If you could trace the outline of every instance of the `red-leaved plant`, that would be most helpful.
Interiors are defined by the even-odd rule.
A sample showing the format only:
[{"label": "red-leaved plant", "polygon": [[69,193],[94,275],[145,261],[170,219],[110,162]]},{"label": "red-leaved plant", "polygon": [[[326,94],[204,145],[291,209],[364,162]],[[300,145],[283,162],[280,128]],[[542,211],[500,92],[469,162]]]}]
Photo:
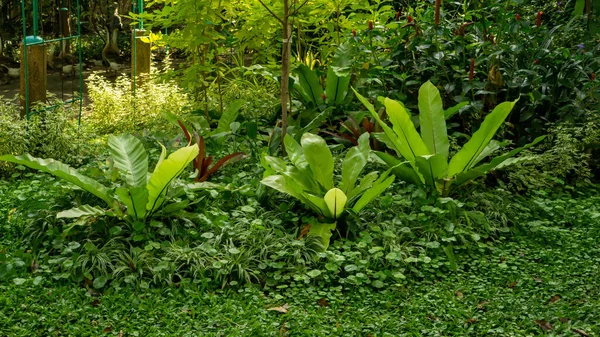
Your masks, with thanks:
[{"label": "red-leaved plant", "polygon": [[[213,156],[206,156],[205,142],[204,137],[198,135],[196,131],[194,131],[193,138],[199,148],[199,153],[193,162],[194,169],[198,172],[194,181],[199,182],[206,182],[210,177],[212,175],[226,165],[240,160],[246,157],[246,154],[242,152],[237,152],[224,157],[211,166],[213,160]],[[189,144],[192,144],[192,136],[182,122],[178,121],[179,126],[181,127]]]}]

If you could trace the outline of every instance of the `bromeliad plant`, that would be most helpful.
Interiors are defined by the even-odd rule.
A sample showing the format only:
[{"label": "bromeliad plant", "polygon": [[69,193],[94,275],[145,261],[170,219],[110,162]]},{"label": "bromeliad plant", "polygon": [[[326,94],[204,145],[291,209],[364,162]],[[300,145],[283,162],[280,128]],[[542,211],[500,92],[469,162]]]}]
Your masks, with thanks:
[{"label": "bromeliad plant", "polygon": [[57,218],[73,218],[107,216],[116,217],[133,225],[134,229],[143,228],[143,224],[154,216],[173,216],[184,209],[190,204],[190,200],[186,199],[176,202],[171,201],[184,195],[189,191],[206,187],[200,184],[195,184],[184,187],[173,188],[173,183],[184,171],[187,166],[197,157],[199,150],[196,144],[179,149],[167,157],[166,149],[162,145],[162,151],[157,164],[152,174],[148,175],[148,154],[140,140],[129,134],[118,136],[110,135],[108,141],[110,151],[115,167],[125,182],[120,186],[108,187],[93,179],[80,173],[75,169],[61,162],[51,159],[42,159],[33,157],[28,154],[18,156],[8,155],[0,156],[0,161],[10,162],[26,166],[55,176],[73,184],[103,200],[107,204],[108,209],[95,206],[85,205],[58,213]]},{"label": "bromeliad plant", "polygon": [[389,165],[397,176],[406,181],[428,186],[444,195],[449,195],[452,186],[459,186],[478,177],[484,176],[490,171],[516,162],[516,160],[506,161],[522,151],[533,146],[543,140],[545,136],[539,137],[529,144],[494,158],[486,164],[477,165],[482,161],[508,143],[491,140],[511,112],[517,101],[499,104],[485,119],[478,130],[462,148],[449,160],[449,140],[447,134],[446,117],[439,91],[429,80],[419,90],[418,104],[419,108],[420,135],[411,119],[411,115],[400,102],[388,98],[382,99],[393,127],[389,127],[379,116],[370,102],[355,91],[356,95],[382,127],[386,137],[381,137],[404,161],[386,153],[378,152],[377,155]]},{"label": "bromeliad plant", "polygon": [[357,185],[358,179],[367,163],[369,154],[371,150],[369,144],[369,134],[365,133],[359,138],[357,146],[350,149],[342,163],[342,179],[337,188],[334,179],[334,160],[331,152],[323,138],[310,133],[306,133],[302,136],[300,144],[292,137],[287,135],[284,140],[289,159],[293,165],[288,165],[285,161],[279,158],[268,156],[263,157],[263,164],[266,168],[265,177],[260,183],[298,199],[318,214],[320,220],[310,224],[309,235],[316,235],[322,238],[325,248],[328,247],[332,232],[336,228],[337,222],[347,209],[357,214],[370,202],[391,185],[395,178],[388,170],[380,176],[377,172],[371,172],[364,176]]}]

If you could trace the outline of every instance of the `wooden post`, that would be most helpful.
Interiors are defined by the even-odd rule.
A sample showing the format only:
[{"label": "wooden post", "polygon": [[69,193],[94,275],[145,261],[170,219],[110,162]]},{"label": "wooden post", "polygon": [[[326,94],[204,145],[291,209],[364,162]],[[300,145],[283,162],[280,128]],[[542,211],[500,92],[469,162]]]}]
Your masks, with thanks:
[{"label": "wooden post", "polygon": [[143,42],[140,37],[145,35],[147,31],[138,29],[133,31],[135,35],[132,36],[132,59],[131,57],[132,80],[136,80],[134,76],[138,76],[142,74],[149,74],[151,65],[151,44]]},{"label": "wooden post", "polygon": [[[31,109],[32,103],[46,101],[46,76],[47,72],[46,63],[46,52],[44,43],[27,46],[27,52],[26,56],[27,60],[27,75],[25,72],[25,46],[21,42],[20,87],[21,104],[23,108],[21,115],[23,118]],[[28,89],[26,88],[26,84],[28,84]]]}]

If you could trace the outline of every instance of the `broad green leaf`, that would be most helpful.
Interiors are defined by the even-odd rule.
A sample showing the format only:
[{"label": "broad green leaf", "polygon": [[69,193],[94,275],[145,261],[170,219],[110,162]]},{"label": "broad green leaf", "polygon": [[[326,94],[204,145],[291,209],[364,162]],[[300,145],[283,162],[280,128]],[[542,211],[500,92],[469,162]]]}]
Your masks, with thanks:
[{"label": "broad green leaf", "polygon": [[507,153],[497,157],[493,158],[489,163],[483,164],[468,171],[458,174],[454,182],[456,185],[460,185],[475,178],[483,176],[488,172],[496,168],[510,158],[513,157],[524,150],[528,149],[534,146],[545,139],[547,136],[540,136],[531,143],[519,148],[513,150]]},{"label": "broad green leaf", "polygon": [[230,130],[230,125],[235,122],[239,114],[241,107],[246,103],[242,100],[236,100],[228,105],[227,109],[223,113],[220,118],[216,129],[211,133],[214,135],[229,132]]},{"label": "broad green leaf", "polygon": [[289,195],[299,200],[304,203],[317,213],[324,214],[323,212],[327,210],[326,204],[321,198],[308,195],[302,192],[302,187],[296,183],[293,179],[280,175],[275,175],[264,178],[260,183],[264,185],[272,188],[278,191]]},{"label": "broad green leaf", "polygon": [[424,177],[426,184],[434,188],[436,187],[436,182],[440,179],[446,177],[448,165],[447,158],[440,154],[425,156],[421,156],[417,157],[416,161],[418,169],[420,174]]},{"label": "broad green leaf", "polygon": [[377,171],[374,171],[369,173],[362,177],[359,184],[347,194],[348,198],[351,201],[348,203],[352,204],[355,200],[358,197],[365,191],[369,188],[372,187],[375,182],[378,178],[379,174]]},{"label": "broad green leaf", "polygon": [[319,223],[318,222],[310,225],[309,235],[321,237],[323,242],[324,247],[325,251],[328,248],[332,234],[332,232],[336,227],[336,223],[329,224]]},{"label": "broad green leaf", "polygon": [[303,172],[309,170],[309,167],[307,162],[302,148],[300,144],[290,135],[287,133],[284,142],[287,154],[290,160],[297,168]]},{"label": "broad green leaf", "polygon": [[109,279],[109,276],[105,275],[101,275],[103,276],[96,277],[93,282],[93,286],[95,289],[99,289],[103,288]]},{"label": "broad green leaf", "polygon": [[316,71],[312,70],[304,64],[300,64],[296,69],[296,73],[298,74],[300,85],[308,96],[310,102],[311,102],[318,106],[323,103],[322,95],[324,94],[323,89],[320,82],[318,77]]},{"label": "broad green leaf", "polygon": [[326,217],[324,218],[333,219],[335,215],[331,213],[327,204],[327,203],[322,196],[318,196],[307,192],[303,192],[302,195],[307,200],[305,203],[312,208],[319,210],[316,212]]},{"label": "broad green leaf", "polygon": [[309,133],[305,133],[302,137],[301,142],[306,160],[310,167],[314,177],[327,191],[333,188],[333,177],[334,163],[332,155],[324,139],[316,135]]},{"label": "broad green leaf", "polygon": [[148,202],[146,206],[147,211],[151,213],[161,206],[162,202],[162,197],[166,190],[173,180],[177,178],[184,170],[195,158],[199,153],[199,149],[197,144],[182,148],[174,152],[159,164],[156,167],[147,184],[148,194]]},{"label": "broad green leaf", "polygon": [[574,9],[573,14],[574,16],[578,16],[583,15],[585,8],[586,4],[586,0],[576,0]]},{"label": "broad green leaf", "polygon": [[416,157],[433,154],[428,148],[414,126],[410,115],[403,106],[399,102],[386,98],[385,101],[386,111],[393,126],[393,129],[400,143],[400,148],[398,149],[404,158],[414,163]]},{"label": "broad green leaf", "polygon": [[351,74],[352,66],[354,62],[355,58],[354,57],[355,49],[351,43],[342,43],[337,49],[334,55],[332,60],[331,67],[336,75],[340,77],[349,77]]},{"label": "broad green leaf", "polygon": [[326,203],[330,213],[335,220],[339,219],[339,217],[343,214],[347,200],[347,196],[345,195],[343,191],[337,188],[333,188],[326,193],[324,197],[325,203]]},{"label": "broad green leaf", "polygon": [[57,218],[78,218],[86,216],[103,216],[107,214],[107,211],[101,208],[88,205],[85,205],[77,207],[64,211],[57,213]]},{"label": "broad green leaf", "polygon": [[385,144],[389,146],[393,144],[391,148],[401,155],[400,149],[402,145],[398,136],[393,129],[388,126],[380,117],[378,113],[376,112],[374,107],[366,98],[361,95],[353,88],[352,89],[359,100],[368,110],[376,121],[377,121],[384,131],[386,136],[389,141]]},{"label": "broad green leaf", "polygon": [[487,146],[497,131],[504,122],[512,110],[517,101],[512,102],[504,102],[497,106],[485,119],[478,130],[456,155],[451,159],[448,170],[448,176],[452,177],[473,167],[477,159]]},{"label": "broad green leaf", "polygon": [[125,177],[128,184],[132,186],[145,186],[147,182],[148,166],[148,155],[141,141],[130,134],[123,134],[119,136],[110,135],[108,139],[108,143],[114,163],[117,168]]},{"label": "broad green leaf", "polygon": [[190,205],[190,201],[191,200],[187,199],[179,202],[173,203],[172,203],[166,206],[162,209],[161,210],[161,214],[166,215],[171,214],[177,212],[186,208]]},{"label": "broad green leaf", "polygon": [[449,143],[447,133],[446,119],[444,113],[442,100],[438,89],[429,81],[422,85],[419,91],[418,101],[420,122],[420,130],[422,139],[431,154],[443,156],[447,161],[449,148]]},{"label": "broad green leaf", "polygon": [[109,189],[93,179],[83,175],[73,168],[61,162],[51,159],[42,159],[33,157],[26,153],[25,155],[19,156],[8,155],[0,156],[0,161],[5,161],[26,166],[43,172],[51,174],[68,182],[72,183],[102,199],[111,207],[114,205],[114,200],[110,194]]},{"label": "broad green leaf", "polygon": [[480,154],[475,161],[474,164],[478,163],[498,150],[503,147],[507,145],[508,145],[509,142],[500,142],[495,140],[491,140],[489,144],[486,147]]},{"label": "broad green leaf", "polygon": [[425,183],[424,177],[414,169],[412,165],[408,161],[403,161],[387,153],[381,152],[375,152],[375,154],[387,164],[388,168],[392,169],[393,174],[401,180],[415,184],[420,185]]},{"label": "broad green leaf", "polygon": [[358,146],[351,148],[348,152],[342,164],[342,178],[340,187],[345,194],[349,193],[354,189],[357,179],[368,162],[368,158],[370,151],[369,134],[365,132],[364,134],[359,137]]},{"label": "broad green leaf", "polygon": [[374,199],[382,193],[392,184],[395,179],[395,175],[388,176],[390,171],[388,170],[376,181],[370,189],[366,190],[360,198],[353,207],[353,212],[358,213],[367,205]]},{"label": "broad green leaf", "polygon": [[326,100],[329,105],[337,105],[342,104],[348,92],[349,87],[351,78],[350,75],[345,76],[341,77],[337,76],[332,66],[328,71],[326,87]]},{"label": "broad green leaf", "polygon": [[146,207],[148,200],[148,190],[146,186],[139,186],[130,188],[120,187],[115,189],[115,193],[119,199],[127,208],[127,213],[135,220],[141,220],[145,218],[146,214]]},{"label": "broad green leaf", "polygon": [[469,104],[469,102],[462,102],[458,104],[457,105],[447,109],[444,113],[445,115],[445,119],[447,120],[449,119],[457,113],[465,106]]}]

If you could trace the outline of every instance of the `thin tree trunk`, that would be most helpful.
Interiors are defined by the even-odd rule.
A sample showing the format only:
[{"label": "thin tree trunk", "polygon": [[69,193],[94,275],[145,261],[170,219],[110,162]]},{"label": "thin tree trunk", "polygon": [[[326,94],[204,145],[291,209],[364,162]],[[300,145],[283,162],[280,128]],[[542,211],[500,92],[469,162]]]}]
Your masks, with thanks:
[{"label": "thin tree trunk", "polygon": [[282,125],[282,142],[281,140],[283,154],[285,155],[286,153],[284,141],[287,131],[288,123],[288,106],[289,84],[290,63],[291,51],[292,28],[289,22],[289,13],[290,9],[288,0],[284,0],[284,12],[282,28],[283,45],[282,46],[282,67],[281,90]]}]

